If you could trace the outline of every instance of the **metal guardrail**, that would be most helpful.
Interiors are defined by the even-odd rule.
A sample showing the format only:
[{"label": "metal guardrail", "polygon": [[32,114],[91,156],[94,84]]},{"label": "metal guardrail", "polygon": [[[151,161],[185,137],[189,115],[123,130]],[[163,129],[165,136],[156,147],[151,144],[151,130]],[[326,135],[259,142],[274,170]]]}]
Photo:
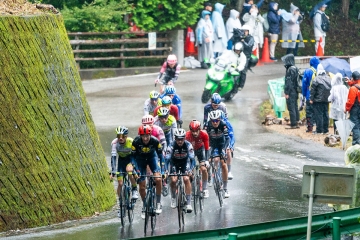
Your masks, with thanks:
[{"label": "metal guardrail", "polygon": [[[255,224],[235,227],[203,231],[184,233],[173,234],[162,236],[147,237],[146,239],[166,240],[203,239],[249,239],[253,240],[262,239],[306,239],[308,217],[295,218]],[[350,234],[360,230],[360,207],[348,210],[340,211],[322,214],[313,216],[312,221],[312,238],[323,238],[327,236],[333,236],[333,239],[341,239],[337,237],[341,234]]]}]

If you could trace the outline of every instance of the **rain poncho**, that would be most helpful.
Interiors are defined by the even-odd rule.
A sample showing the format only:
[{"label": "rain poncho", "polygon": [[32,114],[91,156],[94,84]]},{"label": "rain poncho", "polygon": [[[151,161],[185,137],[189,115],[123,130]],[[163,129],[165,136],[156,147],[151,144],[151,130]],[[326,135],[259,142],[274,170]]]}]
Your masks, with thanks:
[{"label": "rain poncho", "polygon": [[230,40],[233,35],[233,29],[236,28],[240,29],[241,27],[241,23],[238,17],[239,17],[239,12],[237,10],[233,9],[231,10],[230,11],[230,15],[226,23],[227,36],[228,40],[229,38]]},{"label": "rain poncho", "polygon": [[249,13],[245,13],[243,17],[245,24],[250,26],[250,29],[249,34],[253,36],[255,43],[259,44],[261,48],[263,44],[264,34],[263,28],[264,18],[259,14],[258,13],[258,9],[256,9],[252,8]]},{"label": "rain poncho", "polygon": [[225,29],[224,21],[222,16],[222,12],[225,5],[218,3],[215,4],[215,9],[212,14],[211,20],[213,25],[214,33],[214,42],[213,51],[216,52],[222,53],[226,48],[228,39],[227,40],[227,35]]},{"label": "rain poncho", "polygon": [[341,73],[337,73],[332,79],[331,83],[332,87],[330,93],[330,95],[328,99],[331,103],[330,112],[330,118],[338,120],[343,119],[345,119],[345,114],[344,112],[348,94],[348,89],[343,83],[342,79],[342,75]]},{"label": "rain poncho", "polygon": [[[282,48],[295,48],[298,35],[299,35],[299,38],[300,42],[298,43],[298,47],[305,47],[304,43],[302,42],[303,38],[300,29],[300,23],[302,22],[302,18],[299,18],[299,16],[294,14],[295,10],[299,8],[292,4],[291,5],[290,9],[291,19],[290,16],[285,10],[281,10],[282,22],[282,40],[284,40],[284,42],[282,42]],[[288,40],[293,40],[289,43]]]},{"label": "rain poncho", "polygon": [[[196,41],[196,45],[199,46],[199,50],[198,59],[201,62],[208,61],[209,59],[213,57],[213,27],[212,23],[210,19],[205,20],[205,16],[212,14],[208,11],[204,10],[202,12],[202,17],[199,21],[196,28],[196,35],[197,33]],[[208,41],[205,40],[208,39]]]}]

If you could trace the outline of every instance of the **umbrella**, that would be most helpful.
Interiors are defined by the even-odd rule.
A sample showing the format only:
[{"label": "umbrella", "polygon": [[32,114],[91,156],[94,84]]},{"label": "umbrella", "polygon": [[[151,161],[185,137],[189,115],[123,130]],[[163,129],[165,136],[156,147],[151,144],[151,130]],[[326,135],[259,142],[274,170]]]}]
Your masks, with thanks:
[{"label": "umbrella", "polygon": [[355,124],[349,119],[342,119],[335,122],[337,130],[340,136],[342,144],[343,150],[345,149],[346,143],[351,131]]},{"label": "umbrella", "polygon": [[323,66],[325,71],[333,73],[333,74],[340,73],[345,77],[346,76],[350,77],[352,73],[350,69],[350,65],[346,60],[337,58],[336,57],[332,57],[321,61],[322,66]]},{"label": "umbrella", "polygon": [[310,14],[310,18],[311,20],[314,16],[316,12],[321,6],[325,4],[328,5],[330,4],[331,0],[324,0],[315,5],[311,11],[310,10],[309,16]]},{"label": "umbrella", "polygon": [[360,73],[360,56],[355,57],[351,58],[350,59],[350,68],[352,72],[357,71],[359,71]]}]

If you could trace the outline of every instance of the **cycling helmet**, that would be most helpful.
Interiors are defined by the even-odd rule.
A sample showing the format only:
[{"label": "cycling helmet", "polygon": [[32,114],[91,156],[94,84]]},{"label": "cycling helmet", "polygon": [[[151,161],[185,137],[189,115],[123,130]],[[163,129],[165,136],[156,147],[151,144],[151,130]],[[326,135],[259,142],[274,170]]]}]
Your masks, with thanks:
[{"label": "cycling helmet", "polygon": [[150,135],[152,131],[152,127],[148,125],[143,125],[139,127],[138,131],[138,135]]},{"label": "cycling helmet", "polygon": [[178,128],[176,130],[175,128],[174,134],[175,138],[181,139],[185,138],[186,132],[184,129]]},{"label": "cycling helmet", "polygon": [[169,109],[164,107],[160,107],[157,112],[157,115],[160,117],[165,117],[169,115]]},{"label": "cycling helmet", "polygon": [[176,88],[172,85],[168,85],[167,87],[166,85],[165,91],[165,95],[174,94],[176,93]]},{"label": "cycling helmet", "polygon": [[354,71],[352,74],[352,78],[355,80],[359,80],[360,78],[360,73],[358,71]]},{"label": "cycling helmet", "polygon": [[211,120],[216,119],[220,119],[221,117],[221,112],[223,111],[219,110],[214,110],[216,111],[212,111],[209,113],[209,117]]},{"label": "cycling helmet", "polygon": [[167,63],[170,64],[176,64],[177,63],[177,59],[176,55],[172,54],[170,54],[167,58]]},{"label": "cycling helmet", "polygon": [[121,134],[123,135],[127,135],[128,133],[128,128],[124,126],[120,126],[116,128],[115,131],[117,135]]},{"label": "cycling helmet", "polygon": [[189,125],[189,129],[192,131],[196,131],[200,130],[201,126],[201,123],[200,122],[196,120],[192,120]]},{"label": "cycling helmet", "polygon": [[151,99],[158,98],[159,98],[160,94],[156,91],[154,90],[150,92],[150,97]]},{"label": "cycling helmet", "polygon": [[146,125],[149,124],[153,124],[154,120],[154,117],[151,115],[146,115],[142,117],[142,124]]},{"label": "cycling helmet", "polygon": [[171,104],[172,101],[170,97],[168,96],[164,96],[162,99],[162,105],[166,105]]},{"label": "cycling helmet", "polygon": [[221,100],[221,96],[217,93],[214,93],[211,98],[211,103],[218,104],[220,104]]}]

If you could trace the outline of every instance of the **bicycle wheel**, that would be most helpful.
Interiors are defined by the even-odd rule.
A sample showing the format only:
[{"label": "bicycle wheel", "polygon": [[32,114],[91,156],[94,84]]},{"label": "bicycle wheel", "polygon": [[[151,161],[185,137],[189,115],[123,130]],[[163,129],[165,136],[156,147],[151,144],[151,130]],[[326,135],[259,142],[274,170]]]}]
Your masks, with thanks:
[{"label": "bicycle wheel", "polygon": [[223,203],[223,191],[221,185],[222,182],[220,177],[219,172],[216,172],[216,174],[215,178],[217,178],[218,186],[218,196],[220,207],[222,207]]},{"label": "bicycle wheel", "polygon": [[193,200],[194,210],[195,216],[197,213],[198,197],[199,196],[198,187],[198,177],[196,174],[192,183],[193,187],[192,190],[193,188],[192,196],[193,194]]},{"label": "bicycle wheel", "polygon": [[200,211],[202,212],[204,205],[204,195],[202,187],[202,177],[200,172],[200,175],[198,177],[198,195],[199,193],[198,199]]},{"label": "bicycle wheel", "polygon": [[149,219],[150,215],[151,199],[151,194],[149,191],[146,196],[145,203],[145,215],[144,230],[144,234],[146,235]]},{"label": "bicycle wheel", "polygon": [[182,195],[183,196],[182,199],[182,208],[181,206],[182,211],[181,212],[182,226],[184,226],[185,222],[185,218],[186,208],[185,210],[186,202],[186,196],[184,191],[184,187],[181,189],[183,190]]},{"label": "bicycle wheel", "polygon": [[181,218],[183,210],[182,203],[183,196],[182,195],[183,193],[181,184],[179,184],[178,187],[177,192],[178,190],[177,199],[177,204],[178,216],[179,228],[183,227],[182,226]]},{"label": "bicycle wheel", "polygon": [[156,224],[156,219],[157,215],[155,211],[156,210],[156,206],[155,187],[153,187],[152,191],[151,208],[151,227],[152,231],[154,231]]},{"label": "bicycle wheel", "polygon": [[121,224],[123,228],[125,224],[126,210],[126,187],[124,183],[123,185],[120,194],[119,200],[120,214]]}]

